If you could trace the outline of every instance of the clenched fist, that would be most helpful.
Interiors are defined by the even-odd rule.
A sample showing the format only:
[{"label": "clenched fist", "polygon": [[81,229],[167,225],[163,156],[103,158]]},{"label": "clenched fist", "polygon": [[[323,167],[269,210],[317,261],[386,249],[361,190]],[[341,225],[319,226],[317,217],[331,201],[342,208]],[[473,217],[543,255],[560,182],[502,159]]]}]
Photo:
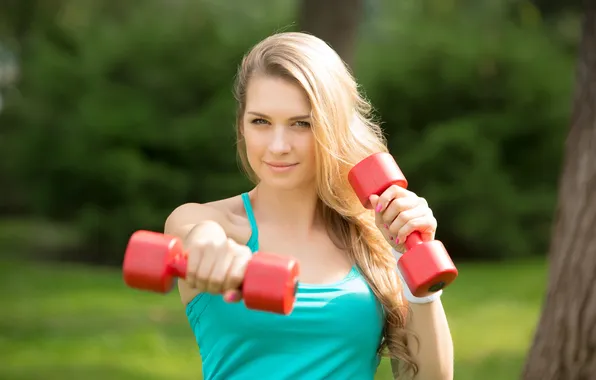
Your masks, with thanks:
[{"label": "clenched fist", "polygon": [[403,253],[405,240],[412,232],[416,231],[420,232],[423,241],[430,241],[434,239],[437,227],[437,222],[425,199],[408,190],[398,186],[392,185],[383,192],[380,196],[372,195],[370,200],[376,214],[376,225],[383,233],[388,242],[398,251]]},{"label": "clenched fist", "polygon": [[242,298],[240,289],[243,281],[247,265],[253,253],[247,246],[241,245],[228,238],[222,227],[217,222],[203,222],[192,229],[187,235],[184,243],[188,253],[188,261],[186,281],[189,286],[199,291],[214,294],[223,294],[225,302],[238,302]]}]

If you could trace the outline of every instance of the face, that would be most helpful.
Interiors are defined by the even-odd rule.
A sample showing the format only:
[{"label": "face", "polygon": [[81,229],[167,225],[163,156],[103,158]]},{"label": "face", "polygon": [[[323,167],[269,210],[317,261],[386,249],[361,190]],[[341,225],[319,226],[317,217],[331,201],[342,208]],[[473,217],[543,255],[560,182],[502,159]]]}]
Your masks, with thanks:
[{"label": "face", "polygon": [[259,76],[251,79],[246,92],[246,106],[242,125],[249,163],[263,184],[287,190],[314,186],[315,176],[315,142],[311,127],[311,120],[310,116],[311,108],[307,97],[300,86],[287,80],[273,77]]}]

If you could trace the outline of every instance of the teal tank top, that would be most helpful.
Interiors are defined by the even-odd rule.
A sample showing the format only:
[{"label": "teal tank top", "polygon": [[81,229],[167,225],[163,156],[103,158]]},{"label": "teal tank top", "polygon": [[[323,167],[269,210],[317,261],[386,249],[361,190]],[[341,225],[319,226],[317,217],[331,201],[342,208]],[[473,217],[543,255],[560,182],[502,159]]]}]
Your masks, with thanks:
[{"label": "teal tank top", "polygon": [[[380,360],[377,350],[381,342],[384,316],[381,306],[357,268],[353,267],[351,271],[343,280],[327,285],[299,284],[294,311],[287,316],[247,309],[243,302],[227,304],[221,295],[199,294],[186,306],[186,314],[196,340],[202,361],[203,379],[208,380],[267,380],[304,379],[373,380]],[[258,230],[248,194],[243,192],[242,197],[252,229],[252,235],[246,245],[254,252],[259,250]]]}]

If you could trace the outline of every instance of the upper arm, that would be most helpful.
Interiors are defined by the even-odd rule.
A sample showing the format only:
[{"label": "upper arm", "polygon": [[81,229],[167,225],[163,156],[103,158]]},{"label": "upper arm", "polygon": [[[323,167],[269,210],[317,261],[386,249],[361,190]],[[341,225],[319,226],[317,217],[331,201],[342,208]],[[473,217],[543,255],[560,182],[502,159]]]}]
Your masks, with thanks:
[{"label": "upper arm", "polygon": [[192,227],[202,222],[209,221],[214,221],[221,225],[224,230],[226,229],[225,216],[221,210],[207,204],[191,203],[187,203],[177,207],[166,219],[164,227],[164,233],[184,239]]}]

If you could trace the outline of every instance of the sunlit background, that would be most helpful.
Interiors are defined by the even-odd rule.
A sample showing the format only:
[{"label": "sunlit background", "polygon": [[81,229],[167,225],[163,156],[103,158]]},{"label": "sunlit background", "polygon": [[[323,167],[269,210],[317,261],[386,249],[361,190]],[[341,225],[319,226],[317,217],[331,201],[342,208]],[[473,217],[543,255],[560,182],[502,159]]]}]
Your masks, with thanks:
[{"label": "sunlit background", "polygon": [[[347,59],[383,124],[392,153],[410,182],[410,188],[428,200],[439,222],[437,238],[446,245],[461,275],[442,297],[454,336],[457,380],[511,380],[519,377],[538,320],[546,284],[546,262],[565,138],[569,125],[580,19],[578,11],[561,1],[363,0],[363,8],[354,8],[356,38],[352,41],[349,30],[321,28],[329,4],[295,0],[192,1],[186,0],[102,1],[80,0],[0,0],[0,246],[0,379],[201,379],[200,355],[176,292],[164,296],[132,290],[123,284],[120,266],[129,235],[137,229],[163,230],[164,219],[177,205],[192,201],[205,202],[246,192],[251,185],[239,170],[235,155],[233,79],[242,55],[255,43],[274,32],[296,30],[325,31],[325,37],[354,51]],[[390,366],[384,361],[376,378],[390,379]]]}]

